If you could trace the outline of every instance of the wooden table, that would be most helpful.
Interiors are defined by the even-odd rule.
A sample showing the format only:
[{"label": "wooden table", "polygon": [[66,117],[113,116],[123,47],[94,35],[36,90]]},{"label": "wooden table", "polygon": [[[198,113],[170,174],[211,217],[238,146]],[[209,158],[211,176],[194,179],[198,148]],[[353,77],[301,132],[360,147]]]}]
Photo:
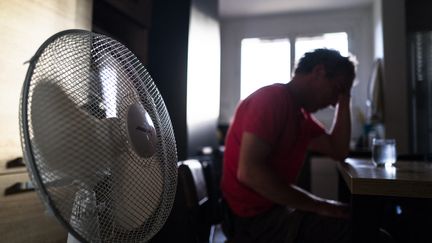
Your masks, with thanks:
[{"label": "wooden table", "polygon": [[338,163],[338,169],[350,191],[352,194],[361,195],[394,196],[400,197],[423,198],[432,198],[432,163],[409,161],[400,161],[396,163],[391,167],[376,167],[370,160],[362,159],[355,159],[349,158],[343,163]]},{"label": "wooden table", "polygon": [[[372,229],[385,226],[391,228],[392,233],[396,238],[396,242],[403,242],[409,239],[409,242],[432,242],[432,235],[428,229],[422,225],[431,225],[432,221],[432,163],[409,161],[399,161],[391,167],[377,167],[368,159],[361,159],[347,158],[344,163],[338,163],[337,167],[341,177],[340,184],[340,199],[350,201],[352,209],[353,225],[353,234],[355,242],[368,242],[367,237],[369,233],[376,234]],[[403,211],[397,212],[398,208]]]}]

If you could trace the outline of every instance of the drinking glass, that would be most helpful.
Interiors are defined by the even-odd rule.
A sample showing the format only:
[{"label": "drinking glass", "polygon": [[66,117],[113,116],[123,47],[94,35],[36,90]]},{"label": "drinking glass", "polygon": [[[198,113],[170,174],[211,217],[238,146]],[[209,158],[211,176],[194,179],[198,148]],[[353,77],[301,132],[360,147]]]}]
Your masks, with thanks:
[{"label": "drinking glass", "polygon": [[395,139],[378,139],[374,138],[372,142],[372,162],[377,166],[389,166],[393,165],[396,161],[396,143]]}]

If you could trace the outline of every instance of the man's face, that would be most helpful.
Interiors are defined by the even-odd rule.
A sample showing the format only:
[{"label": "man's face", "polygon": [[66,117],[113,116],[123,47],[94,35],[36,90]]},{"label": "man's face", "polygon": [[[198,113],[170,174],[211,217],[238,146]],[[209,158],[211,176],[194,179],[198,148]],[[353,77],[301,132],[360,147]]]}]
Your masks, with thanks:
[{"label": "man's face", "polygon": [[331,78],[326,77],[325,72],[322,72],[316,75],[311,86],[311,94],[309,105],[305,108],[310,112],[315,112],[321,109],[323,109],[329,106],[334,106],[338,103],[339,96],[345,93],[349,94],[350,88],[351,90],[352,80],[348,80],[345,76],[341,75]]},{"label": "man's face", "polygon": [[334,99],[326,106],[330,105],[335,106],[338,100],[339,96],[344,94],[349,95],[352,83],[352,80],[347,80],[346,76],[340,75],[334,78],[327,78],[331,92],[331,99]]}]

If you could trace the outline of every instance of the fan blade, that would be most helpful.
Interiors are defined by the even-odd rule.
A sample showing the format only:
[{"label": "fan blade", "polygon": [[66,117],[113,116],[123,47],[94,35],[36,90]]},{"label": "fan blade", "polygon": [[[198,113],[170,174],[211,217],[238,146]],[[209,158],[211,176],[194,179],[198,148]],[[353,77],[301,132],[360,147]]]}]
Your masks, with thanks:
[{"label": "fan blade", "polygon": [[113,166],[112,174],[113,182],[113,187],[114,217],[116,222],[124,228],[128,230],[133,230],[144,224],[146,220],[153,216],[160,205],[163,196],[163,177],[160,163],[156,163],[160,158],[153,158],[147,166],[142,163],[137,163],[134,161],[141,161],[140,157],[134,153],[125,154],[120,155],[118,160]]},{"label": "fan blade", "polygon": [[62,177],[66,176],[87,183],[90,188],[99,181],[98,174],[109,167],[108,161],[119,153],[119,143],[112,134],[112,127],[115,122],[108,120],[99,120],[76,107],[77,106],[59,86],[50,82],[40,82],[34,89],[32,97],[31,110],[31,120],[35,149],[42,158],[40,168],[49,167],[56,176]]}]

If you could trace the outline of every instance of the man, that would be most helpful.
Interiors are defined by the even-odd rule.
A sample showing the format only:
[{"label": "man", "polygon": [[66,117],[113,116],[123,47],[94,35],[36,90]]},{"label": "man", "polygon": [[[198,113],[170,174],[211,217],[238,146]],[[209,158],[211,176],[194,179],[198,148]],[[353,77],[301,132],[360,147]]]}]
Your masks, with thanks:
[{"label": "man", "polygon": [[[350,92],[355,76],[355,68],[354,63],[334,50],[326,49],[318,49],[304,55],[299,62],[292,81],[286,84],[275,84],[261,88],[240,103],[226,137],[222,183],[223,196],[235,217],[235,229],[234,242],[349,242],[351,234],[348,219],[349,214],[348,206],[340,202],[323,199],[303,190],[295,185],[296,179],[302,166],[307,150],[323,153],[337,160],[342,160],[348,155],[351,126],[350,113]],[[331,132],[327,133],[311,114],[330,105],[336,106],[334,123]]]}]

